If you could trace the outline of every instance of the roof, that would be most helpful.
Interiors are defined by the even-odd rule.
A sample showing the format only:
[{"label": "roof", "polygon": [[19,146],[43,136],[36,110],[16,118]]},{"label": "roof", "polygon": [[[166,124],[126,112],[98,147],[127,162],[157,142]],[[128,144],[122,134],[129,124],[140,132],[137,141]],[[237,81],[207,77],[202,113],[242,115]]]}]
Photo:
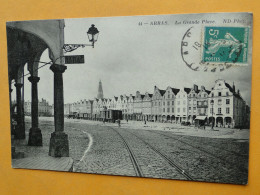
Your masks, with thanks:
[{"label": "roof", "polygon": [[188,95],[190,93],[191,89],[192,88],[184,88],[184,90]]},{"label": "roof", "polygon": [[204,91],[209,94],[210,94],[211,91],[207,90]]},{"label": "roof", "polygon": [[205,120],[206,118],[206,116],[196,116],[195,120]]},{"label": "roof", "polygon": [[233,94],[234,92],[233,88],[229,85],[229,84],[225,82],[226,87],[229,88],[229,89]]},{"label": "roof", "polygon": [[141,93],[141,96],[142,100],[145,96],[146,95],[142,95]]},{"label": "roof", "polygon": [[162,90],[158,89],[161,95],[163,96],[166,91],[167,90]]},{"label": "roof", "polygon": [[180,90],[181,89],[171,88],[172,92],[176,95]]},{"label": "roof", "polygon": [[148,94],[149,97],[152,97],[154,95],[152,94]]},{"label": "roof", "polygon": [[242,97],[237,93],[236,92],[229,84],[225,82],[226,87],[229,88],[230,91],[232,92],[234,96],[240,99],[242,99]]}]

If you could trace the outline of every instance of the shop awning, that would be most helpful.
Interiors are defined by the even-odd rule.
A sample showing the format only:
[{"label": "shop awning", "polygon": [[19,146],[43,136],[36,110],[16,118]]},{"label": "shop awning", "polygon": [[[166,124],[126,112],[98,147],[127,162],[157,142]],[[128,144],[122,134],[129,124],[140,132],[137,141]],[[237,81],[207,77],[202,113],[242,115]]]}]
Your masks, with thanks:
[{"label": "shop awning", "polygon": [[206,118],[206,116],[198,116],[194,119],[197,120],[205,120]]}]

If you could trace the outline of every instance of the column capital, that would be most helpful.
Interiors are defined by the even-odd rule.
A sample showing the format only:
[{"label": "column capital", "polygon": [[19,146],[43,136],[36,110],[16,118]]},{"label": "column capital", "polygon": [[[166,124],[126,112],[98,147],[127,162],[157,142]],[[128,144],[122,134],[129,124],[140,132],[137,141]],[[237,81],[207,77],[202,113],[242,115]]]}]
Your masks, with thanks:
[{"label": "column capital", "polygon": [[38,83],[40,79],[40,77],[35,76],[32,76],[28,77],[28,80],[32,83]]},{"label": "column capital", "polygon": [[52,64],[50,67],[51,70],[55,73],[64,73],[67,68],[68,67],[64,65]]},{"label": "column capital", "polygon": [[24,85],[21,83],[16,83],[13,85],[17,88],[20,88]]}]

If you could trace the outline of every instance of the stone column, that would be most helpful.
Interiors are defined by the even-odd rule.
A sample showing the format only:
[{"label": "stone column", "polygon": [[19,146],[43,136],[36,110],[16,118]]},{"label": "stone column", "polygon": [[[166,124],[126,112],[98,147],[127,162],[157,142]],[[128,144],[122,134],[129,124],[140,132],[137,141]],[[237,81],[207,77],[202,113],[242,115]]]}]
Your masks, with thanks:
[{"label": "stone column", "polygon": [[53,71],[54,75],[54,115],[55,133],[54,131],[51,135],[49,150],[49,155],[55,157],[68,157],[69,155],[69,147],[68,136],[64,131],[64,107],[63,86],[63,80],[62,73],[66,70],[67,66],[54,64],[49,68]]},{"label": "stone column", "polygon": [[18,83],[15,84],[16,89],[16,93],[17,109],[17,126],[14,133],[15,135],[14,134],[14,139],[25,139],[25,127],[24,123],[22,109],[23,111],[22,106],[23,106],[22,104],[21,93],[21,89],[23,85],[24,84]]},{"label": "stone column", "polygon": [[31,106],[31,116],[32,126],[30,129],[29,134],[29,138],[28,145],[31,146],[42,146],[42,135],[41,131],[38,127],[39,120],[38,119],[38,88],[37,83],[39,82],[40,78],[36,76],[31,76],[27,79],[31,82],[31,93],[32,97]]}]

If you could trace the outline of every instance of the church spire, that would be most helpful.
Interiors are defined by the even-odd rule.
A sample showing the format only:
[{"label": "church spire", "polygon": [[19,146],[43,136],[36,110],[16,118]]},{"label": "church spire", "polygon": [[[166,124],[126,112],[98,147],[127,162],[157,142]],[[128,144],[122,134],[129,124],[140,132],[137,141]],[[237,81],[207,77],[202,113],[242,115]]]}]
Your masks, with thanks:
[{"label": "church spire", "polygon": [[98,89],[98,93],[97,98],[99,99],[103,98],[103,94],[102,83],[100,79]]}]

